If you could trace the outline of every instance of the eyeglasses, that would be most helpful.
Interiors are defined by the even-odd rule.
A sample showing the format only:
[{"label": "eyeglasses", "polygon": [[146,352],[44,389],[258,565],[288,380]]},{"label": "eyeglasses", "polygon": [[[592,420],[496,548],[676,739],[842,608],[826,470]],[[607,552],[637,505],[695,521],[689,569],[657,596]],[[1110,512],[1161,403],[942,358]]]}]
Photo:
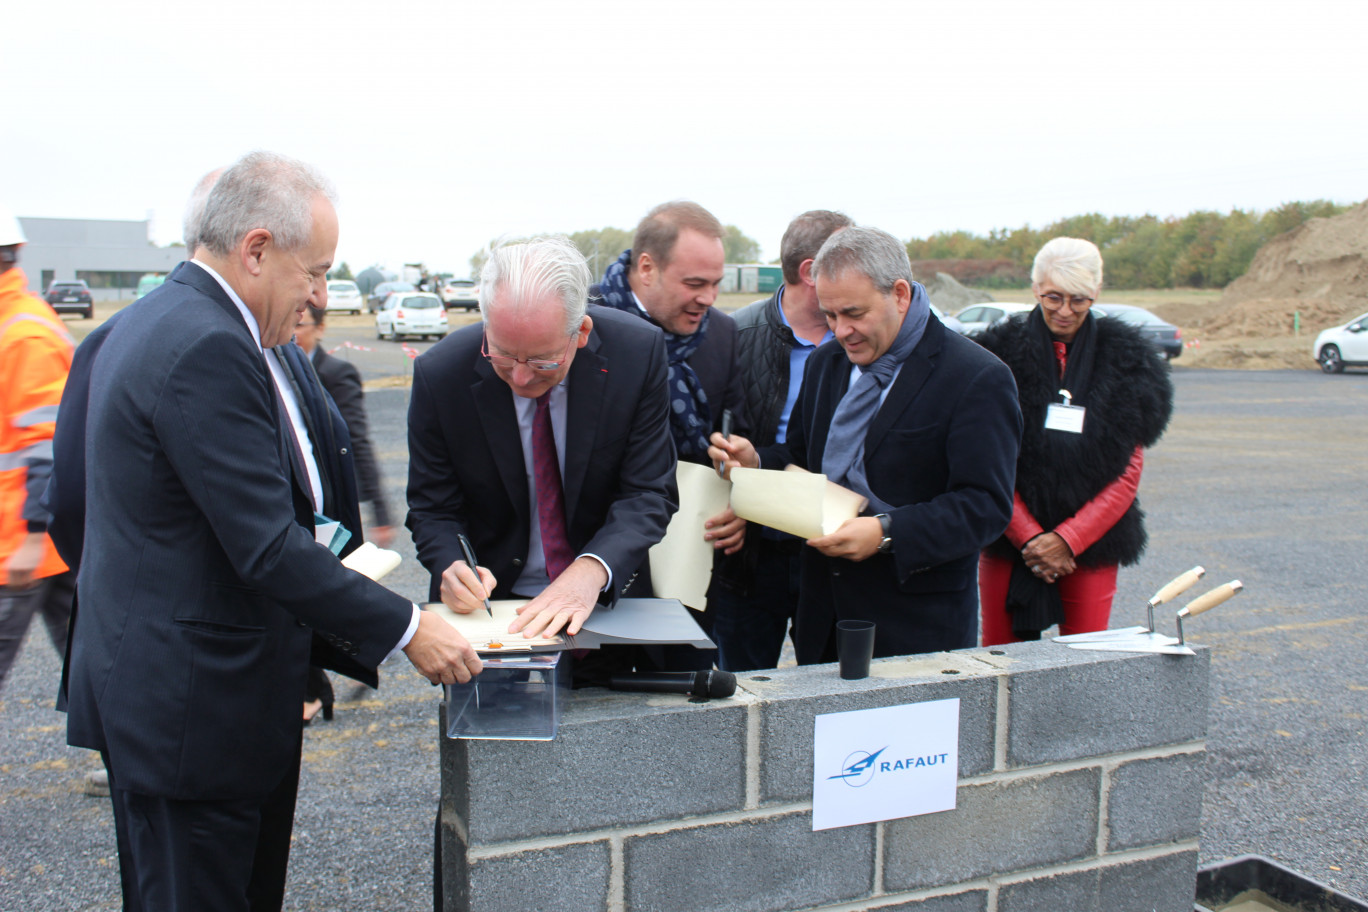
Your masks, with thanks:
[{"label": "eyeglasses", "polygon": [[569,355],[570,348],[578,334],[572,334],[568,337],[565,351],[559,360],[533,359],[521,359],[505,355],[492,354],[488,351],[487,334],[482,337],[481,353],[493,366],[511,369],[517,364],[523,364],[535,371],[549,372],[560,369],[565,363]]},{"label": "eyeglasses", "polygon": [[1088,308],[1094,303],[1095,299],[1091,297],[1072,295],[1067,298],[1056,292],[1050,292],[1040,296],[1040,302],[1043,307],[1049,310],[1054,311],[1061,309],[1067,301],[1072,311],[1077,314]]}]

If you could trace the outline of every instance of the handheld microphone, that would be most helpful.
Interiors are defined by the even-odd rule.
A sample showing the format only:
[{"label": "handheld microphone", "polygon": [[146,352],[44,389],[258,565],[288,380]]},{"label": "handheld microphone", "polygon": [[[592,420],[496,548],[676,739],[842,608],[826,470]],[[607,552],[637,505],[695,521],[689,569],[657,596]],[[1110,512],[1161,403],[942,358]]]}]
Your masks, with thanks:
[{"label": "handheld microphone", "polygon": [[612,675],[609,683],[610,689],[622,691],[673,693],[708,699],[733,696],[736,689],[736,678],[734,674],[719,670],[704,670],[693,672],[642,672]]}]

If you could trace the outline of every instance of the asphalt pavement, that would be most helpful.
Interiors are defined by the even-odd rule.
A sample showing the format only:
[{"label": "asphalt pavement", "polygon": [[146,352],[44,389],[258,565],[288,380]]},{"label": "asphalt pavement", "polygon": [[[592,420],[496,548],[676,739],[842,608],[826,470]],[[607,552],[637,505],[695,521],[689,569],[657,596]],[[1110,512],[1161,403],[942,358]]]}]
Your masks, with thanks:
[{"label": "asphalt pavement", "polygon": [[[1368,782],[1368,629],[1365,625],[1368,510],[1362,488],[1368,442],[1368,373],[1325,376],[1317,373],[1174,370],[1177,414],[1162,442],[1148,453],[1140,496],[1149,517],[1150,547],[1140,566],[1122,570],[1112,626],[1143,623],[1145,601],[1164,581],[1197,563],[1209,571],[1195,592],[1236,577],[1247,585],[1241,596],[1187,624],[1190,639],[1213,646],[1201,851],[1203,863],[1249,852],[1264,854],[1351,894],[1368,897]],[[337,718],[307,728],[286,908],[298,910],[429,909],[431,832],[438,794],[438,694],[401,657],[384,666],[378,693],[339,681]],[[52,709],[60,662],[36,623],[0,698],[0,912],[119,909],[117,862],[109,802],[82,794],[82,777],[99,765],[93,754],[64,746],[64,718]],[[329,346],[350,340],[355,348],[346,351],[374,384],[366,396],[391,506],[403,514],[408,357],[399,343],[379,342],[360,324],[330,328]],[[396,547],[407,560],[386,582],[410,599],[426,598],[426,579],[402,530]],[[1171,611],[1160,613],[1171,630]]]}]

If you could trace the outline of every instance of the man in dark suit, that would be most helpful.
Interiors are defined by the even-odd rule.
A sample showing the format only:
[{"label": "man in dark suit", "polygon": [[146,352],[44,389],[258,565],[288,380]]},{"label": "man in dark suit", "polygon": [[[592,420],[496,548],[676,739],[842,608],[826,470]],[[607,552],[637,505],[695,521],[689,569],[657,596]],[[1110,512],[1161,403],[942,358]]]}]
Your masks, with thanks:
[{"label": "man in dark suit", "polygon": [[[460,612],[482,610],[483,597],[532,599],[510,632],[576,632],[597,604],[611,604],[630,587],[651,546],[659,541],[677,504],[674,451],[668,433],[665,347],[661,332],[647,322],[603,308],[586,309],[589,273],[583,258],[567,240],[554,238],[497,248],[491,255],[482,277],[481,304],[484,322],[454,332],[415,361],[409,421],[408,523],[421,561],[432,574],[430,597]],[[478,574],[463,561],[457,535],[468,535],[481,565]]]},{"label": "man in dark suit", "polygon": [[819,473],[870,498],[869,514],[846,521],[835,533],[806,542],[794,634],[800,664],[834,661],[836,620],[868,620],[876,623],[875,656],[890,656],[975,646],[977,610],[976,568],[979,551],[1001,533],[1010,518],[1021,421],[1014,381],[1006,366],[980,347],[948,330],[931,314],[924,288],[913,280],[905,248],[896,238],[876,229],[850,227],[828,238],[813,263],[818,300],[836,338],[811,355],[785,443],[756,450],[746,439],[713,435],[713,457],[737,465],[780,469],[791,463]]},{"label": "man in dark suit", "polygon": [[79,610],[68,661],[68,743],[100,750],[108,766],[116,818],[127,836],[126,907],[152,909],[279,909],[289,836],[270,824],[293,807],[301,737],[299,718],[313,627],[356,663],[372,669],[400,647],[425,677],[443,683],[468,680],[482,666],[468,643],[440,620],[348,569],[314,541],[314,517],[323,498],[321,478],[292,426],[304,418],[284,365],[263,351],[287,341],[307,302],[322,299],[338,231],[329,185],[307,165],[267,153],[252,153],[225,172],[208,197],[201,240],[207,252],[130,308],[107,335],[91,370],[85,465],[87,486]]},{"label": "man in dark suit", "polygon": [[389,547],[394,537],[390,511],[384,495],[381,477],[370,438],[361,374],[354,364],[330,355],[321,344],[326,326],[326,309],[310,305],[296,330],[295,342],[306,354],[324,388],[332,398],[345,421],[350,435],[360,501],[371,503],[374,521],[367,536],[381,547]]}]

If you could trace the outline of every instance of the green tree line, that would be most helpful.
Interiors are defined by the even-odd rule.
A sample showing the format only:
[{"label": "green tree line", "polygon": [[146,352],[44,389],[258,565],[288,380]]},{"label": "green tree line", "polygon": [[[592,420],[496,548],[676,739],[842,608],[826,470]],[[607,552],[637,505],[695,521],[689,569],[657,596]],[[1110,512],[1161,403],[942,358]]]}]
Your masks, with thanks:
[{"label": "green tree line", "polygon": [[[915,261],[1007,261],[1013,268],[999,269],[986,276],[969,276],[985,287],[1007,287],[1028,284],[1031,262],[1042,244],[1055,237],[1070,236],[1091,240],[1103,251],[1106,285],[1116,288],[1223,287],[1245,273],[1258,249],[1268,240],[1298,226],[1310,218],[1334,216],[1350,208],[1324,199],[1307,202],[1290,202],[1265,212],[1232,209],[1228,214],[1202,210],[1181,217],[1080,215],[1064,219],[1041,228],[995,229],[983,236],[963,231],[943,232],[907,241],[908,256]],[[953,273],[960,269],[941,269]]]}]

